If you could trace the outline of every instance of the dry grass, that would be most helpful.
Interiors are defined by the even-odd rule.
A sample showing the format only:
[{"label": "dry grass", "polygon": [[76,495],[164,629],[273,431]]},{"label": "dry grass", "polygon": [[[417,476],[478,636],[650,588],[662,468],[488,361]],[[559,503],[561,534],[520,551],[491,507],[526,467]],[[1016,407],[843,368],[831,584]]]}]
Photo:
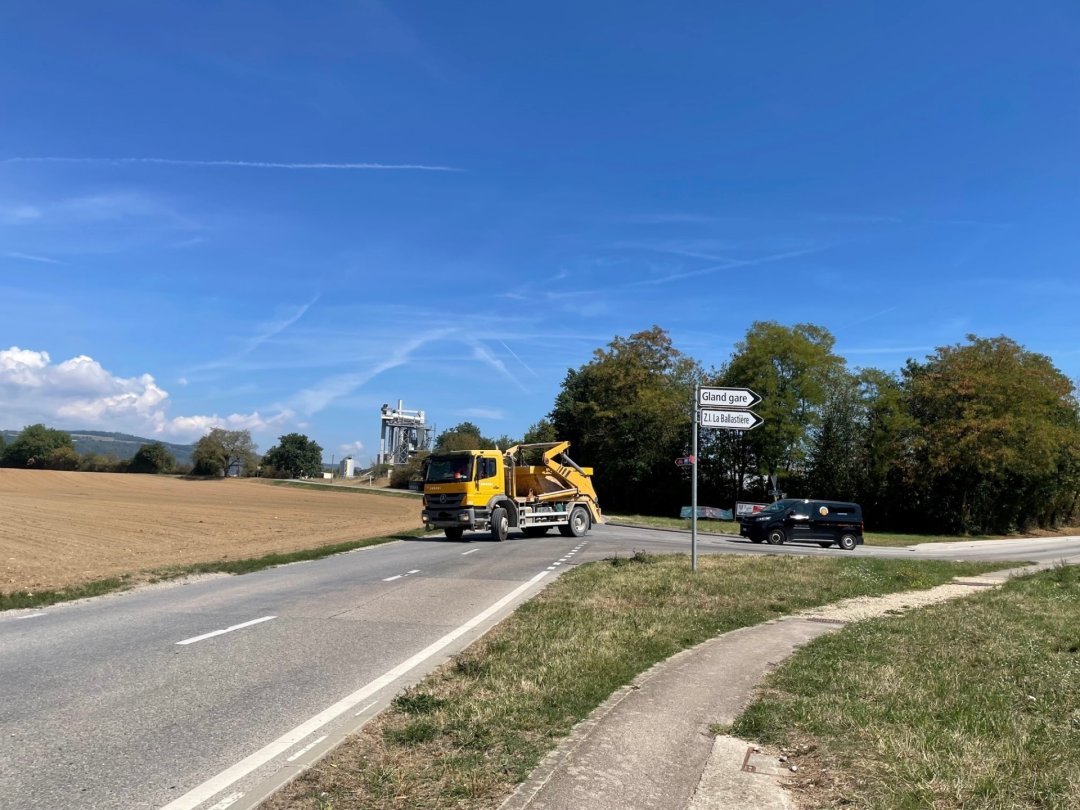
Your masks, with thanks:
[{"label": "dry grass", "polygon": [[733,734],[801,750],[798,789],[804,807],[921,808],[950,809],[1080,808],[1080,569],[1061,567],[1045,573],[1015,580],[999,590],[918,610],[901,617],[862,622],[815,641],[777,670],[756,700],[733,726]]},{"label": "dry grass", "polygon": [[253,558],[385,535],[419,527],[419,505],[413,500],[347,490],[316,490],[271,486],[254,479],[188,480],[162,476],[0,469],[0,501],[3,505],[3,519],[0,523],[0,593],[67,589],[106,579],[128,577],[140,571],[215,561]]}]

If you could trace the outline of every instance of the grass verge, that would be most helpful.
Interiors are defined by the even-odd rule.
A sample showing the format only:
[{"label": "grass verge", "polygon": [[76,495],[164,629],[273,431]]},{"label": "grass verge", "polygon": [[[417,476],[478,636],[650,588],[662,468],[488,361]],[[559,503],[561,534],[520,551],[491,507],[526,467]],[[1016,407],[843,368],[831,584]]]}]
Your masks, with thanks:
[{"label": "grass verge", "polygon": [[[605,521],[617,524],[689,531],[691,522],[689,519],[639,515],[605,515]],[[726,521],[698,518],[698,532],[703,534],[716,533],[739,535],[739,524],[734,521]]]},{"label": "grass verge", "polygon": [[573,727],[617,689],[659,661],[720,633],[847,597],[932,587],[958,575],[992,570],[1003,565],[837,558],[711,556],[698,559],[699,571],[691,576],[686,555],[651,556],[640,552],[632,556],[584,565],[568,572],[463,653],[416,686],[397,696],[392,707],[263,806],[271,808],[482,808],[495,807]]},{"label": "grass verge", "polygon": [[303,481],[280,479],[257,479],[262,483],[277,486],[325,491],[366,494],[411,499],[421,498],[423,493],[400,490],[392,490],[384,488],[353,486],[320,483],[311,481]]},{"label": "grass verge", "polygon": [[[1001,539],[1003,536],[951,536],[880,532],[868,532],[863,536],[867,545],[878,546],[903,547],[922,543]],[[637,515],[609,515],[605,518],[614,524],[633,525],[651,528],[663,528],[690,531],[690,519]],[[698,518],[698,533],[703,534],[722,534],[739,535],[739,524],[734,521],[719,521]]]},{"label": "grass verge", "polygon": [[758,698],[734,724],[732,734],[801,751],[799,789],[808,807],[911,808],[1080,808],[1080,567],[1063,567],[1013,580],[998,590],[921,609],[900,617],[861,622],[813,642],[773,673]]},{"label": "grass verge", "polygon": [[64,589],[29,592],[18,591],[7,593],[0,592],[0,611],[16,609],[38,608],[61,602],[96,596],[130,589],[138,585],[155,583],[193,575],[213,573],[245,574],[288,563],[313,560],[366,547],[423,535],[425,529],[416,529],[393,535],[350,541],[287,553],[273,553],[255,558],[214,561],[165,567],[98,580]]}]

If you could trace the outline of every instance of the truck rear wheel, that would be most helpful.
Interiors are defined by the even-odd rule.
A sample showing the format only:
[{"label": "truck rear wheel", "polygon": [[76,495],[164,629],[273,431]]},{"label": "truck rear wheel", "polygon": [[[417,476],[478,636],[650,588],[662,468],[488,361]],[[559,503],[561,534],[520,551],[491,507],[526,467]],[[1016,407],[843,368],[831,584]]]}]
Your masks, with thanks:
[{"label": "truck rear wheel", "polygon": [[568,524],[559,527],[560,532],[563,536],[570,537],[581,537],[585,535],[590,528],[591,522],[587,511],[584,507],[578,506],[571,511]]},{"label": "truck rear wheel", "polygon": [[494,540],[501,542],[507,539],[509,524],[507,513],[505,508],[501,507],[496,507],[491,514],[491,535]]}]

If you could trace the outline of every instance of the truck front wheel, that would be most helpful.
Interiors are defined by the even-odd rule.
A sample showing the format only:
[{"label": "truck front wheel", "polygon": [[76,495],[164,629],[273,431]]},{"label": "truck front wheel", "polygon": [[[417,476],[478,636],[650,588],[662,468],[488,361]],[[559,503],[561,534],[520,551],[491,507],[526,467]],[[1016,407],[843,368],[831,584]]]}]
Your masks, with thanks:
[{"label": "truck front wheel", "polygon": [[505,508],[501,507],[496,507],[491,514],[491,535],[494,540],[501,542],[507,539],[509,524],[507,513]]},{"label": "truck front wheel", "polygon": [[587,511],[584,507],[576,506],[571,512],[568,524],[559,527],[560,532],[563,536],[572,537],[581,537],[585,535],[590,527],[590,519]]}]

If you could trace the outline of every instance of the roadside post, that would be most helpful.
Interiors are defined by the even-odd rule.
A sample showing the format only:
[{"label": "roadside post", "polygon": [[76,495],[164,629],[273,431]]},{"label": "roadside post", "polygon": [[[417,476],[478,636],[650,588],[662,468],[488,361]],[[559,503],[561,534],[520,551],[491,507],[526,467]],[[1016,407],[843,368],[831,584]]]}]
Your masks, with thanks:
[{"label": "roadside post", "polygon": [[697,466],[699,429],[703,427],[718,429],[747,431],[763,423],[763,419],[749,409],[761,401],[761,397],[751,390],[744,388],[715,388],[696,385],[692,434],[692,448],[690,458],[692,470],[691,499],[691,569],[696,573],[697,563],[698,470]]}]

